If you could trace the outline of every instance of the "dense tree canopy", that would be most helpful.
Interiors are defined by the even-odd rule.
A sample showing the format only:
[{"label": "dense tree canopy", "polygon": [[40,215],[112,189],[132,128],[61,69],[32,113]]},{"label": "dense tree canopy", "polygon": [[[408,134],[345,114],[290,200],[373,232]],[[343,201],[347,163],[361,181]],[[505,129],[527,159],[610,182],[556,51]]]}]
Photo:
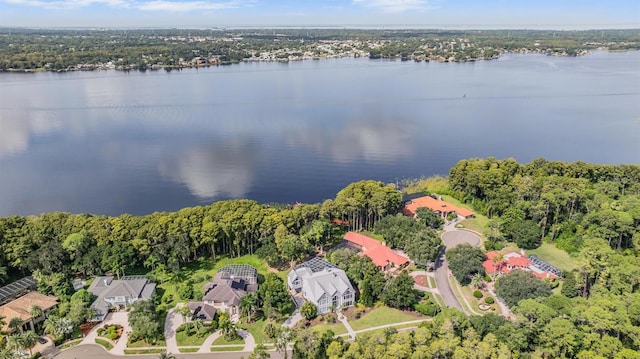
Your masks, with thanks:
[{"label": "dense tree canopy", "polygon": [[534,298],[548,296],[551,294],[551,286],[546,282],[537,278],[529,272],[521,270],[515,270],[498,278],[495,285],[497,294],[510,306],[514,306],[524,299]]},{"label": "dense tree canopy", "polygon": [[482,266],[485,256],[483,252],[478,248],[465,243],[457,246],[451,249],[446,252],[446,257],[450,269],[456,278],[461,284],[465,285],[470,283],[472,275],[478,273],[484,273],[484,267]]}]

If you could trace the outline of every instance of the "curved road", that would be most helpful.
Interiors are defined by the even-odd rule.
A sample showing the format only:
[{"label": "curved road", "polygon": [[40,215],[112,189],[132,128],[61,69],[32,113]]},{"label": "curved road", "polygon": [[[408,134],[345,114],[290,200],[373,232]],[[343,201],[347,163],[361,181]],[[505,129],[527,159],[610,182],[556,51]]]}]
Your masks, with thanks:
[{"label": "curved road", "polygon": [[478,236],[471,232],[455,229],[454,224],[445,227],[445,231],[441,237],[445,245],[436,260],[435,267],[435,276],[436,286],[439,290],[445,304],[449,308],[456,308],[465,313],[466,313],[454,294],[449,283],[449,269],[444,254],[446,250],[453,248],[462,243],[467,243],[473,246],[478,246],[481,242]]}]

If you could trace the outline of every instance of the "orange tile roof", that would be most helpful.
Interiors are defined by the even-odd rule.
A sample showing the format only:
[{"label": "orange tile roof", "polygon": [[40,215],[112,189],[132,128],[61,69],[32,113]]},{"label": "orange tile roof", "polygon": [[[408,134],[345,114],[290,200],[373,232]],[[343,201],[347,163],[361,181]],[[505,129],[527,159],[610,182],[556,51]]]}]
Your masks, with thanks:
[{"label": "orange tile roof", "polygon": [[506,259],[507,263],[508,264],[506,265],[526,268],[527,267],[531,264],[527,257],[510,257]]},{"label": "orange tile roof", "polygon": [[355,232],[348,232],[344,237],[345,240],[356,244],[362,247],[362,253],[372,259],[373,263],[377,266],[383,267],[390,263],[394,263],[397,267],[406,264],[410,259],[395,252],[378,241],[374,239]]},{"label": "orange tile roof", "polygon": [[462,216],[467,217],[475,214],[473,212],[465,208],[457,207],[451,204],[441,200],[425,195],[425,196],[413,199],[408,203],[405,206],[402,213],[408,216],[414,216],[418,208],[427,208],[435,212],[445,213],[449,213],[454,212]]},{"label": "orange tile roof", "polygon": [[24,322],[25,322],[32,318],[29,312],[34,305],[39,306],[44,311],[52,308],[57,305],[57,298],[52,296],[48,296],[35,291],[31,291],[23,296],[1,306],[0,307],[0,316],[5,317],[7,324],[1,329],[6,330],[8,329],[7,323],[13,318],[19,318]]}]

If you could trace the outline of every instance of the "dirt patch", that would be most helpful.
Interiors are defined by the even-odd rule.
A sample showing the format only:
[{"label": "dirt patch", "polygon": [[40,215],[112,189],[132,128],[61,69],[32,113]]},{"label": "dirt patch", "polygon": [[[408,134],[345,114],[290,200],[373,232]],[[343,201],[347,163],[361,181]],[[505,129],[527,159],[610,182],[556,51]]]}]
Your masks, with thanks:
[{"label": "dirt patch", "polygon": [[83,337],[87,335],[91,330],[93,328],[100,323],[98,322],[86,322],[88,323],[83,323],[79,326],[82,333]]},{"label": "dirt patch", "polygon": [[423,287],[428,287],[427,282],[428,284],[428,281],[427,276],[423,275],[421,275],[414,277],[414,279],[415,284],[416,284]]}]

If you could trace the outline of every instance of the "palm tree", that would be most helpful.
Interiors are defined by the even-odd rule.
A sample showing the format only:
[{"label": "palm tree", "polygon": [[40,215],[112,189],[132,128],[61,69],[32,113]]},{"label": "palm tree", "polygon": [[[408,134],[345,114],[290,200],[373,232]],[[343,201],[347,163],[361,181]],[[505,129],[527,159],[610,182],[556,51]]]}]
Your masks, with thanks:
[{"label": "palm tree", "polygon": [[32,328],[35,328],[35,323],[37,323],[41,320],[44,313],[41,307],[37,305],[33,305],[30,309],[29,313],[31,317]]},{"label": "palm tree", "polygon": [[164,352],[161,352],[158,358],[161,359],[176,359],[176,357],[175,356],[171,354],[166,352],[167,351],[162,351]]},{"label": "palm tree", "polygon": [[240,300],[239,307],[241,315],[247,319],[247,322],[250,322],[252,318],[255,313],[257,307],[256,304],[256,297],[253,293],[249,293]]},{"label": "palm tree", "polygon": [[25,332],[21,335],[24,348],[28,348],[30,353],[31,356],[32,354],[32,347],[36,344],[39,337],[34,331],[29,330]]},{"label": "palm tree", "polygon": [[17,334],[15,334],[8,337],[7,336],[6,345],[7,349],[8,349],[15,352],[23,348],[24,348],[24,344],[22,336]]},{"label": "palm tree", "polygon": [[493,265],[494,269],[494,278],[497,276],[498,272],[498,266],[499,268],[501,264],[504,259],[504,257],[500,254],[498,254],[492,258]]},{"label": "palm tree", "polygon": [[5,321],[6,317],[2,315],[0,315],[0,334],[4,334],[3,329],[7,322]]},{"label": "palm tree", "polygon": [[191,311],[187,305],[185,305],[180,307],[175,311],[182,315],[184,323],[185,322],[187,322],[192,316],[192,315]]},{"label": "palm tree", "polygon": [[11,330],[11,332],[14,332],[19,329],[20,333],[22,333],[23,329],[22,330],[23,320],[17,317],[13,317],[9,322],[8,326]]},{"label": "palm tree", "polygon": [[54,316],[50,316],[44,320],[43,327],[44,333],[54,335],[55,337],[56,333],[57,325],[57,320],[58,322],[59,318]]},{"label": "palm tree", "polygon": [[481,273],[477,273],[473,275],[473,276],[470,283],[473,288],[477,289],[481,289],[484,285],[484,278],[482,274]]}]

